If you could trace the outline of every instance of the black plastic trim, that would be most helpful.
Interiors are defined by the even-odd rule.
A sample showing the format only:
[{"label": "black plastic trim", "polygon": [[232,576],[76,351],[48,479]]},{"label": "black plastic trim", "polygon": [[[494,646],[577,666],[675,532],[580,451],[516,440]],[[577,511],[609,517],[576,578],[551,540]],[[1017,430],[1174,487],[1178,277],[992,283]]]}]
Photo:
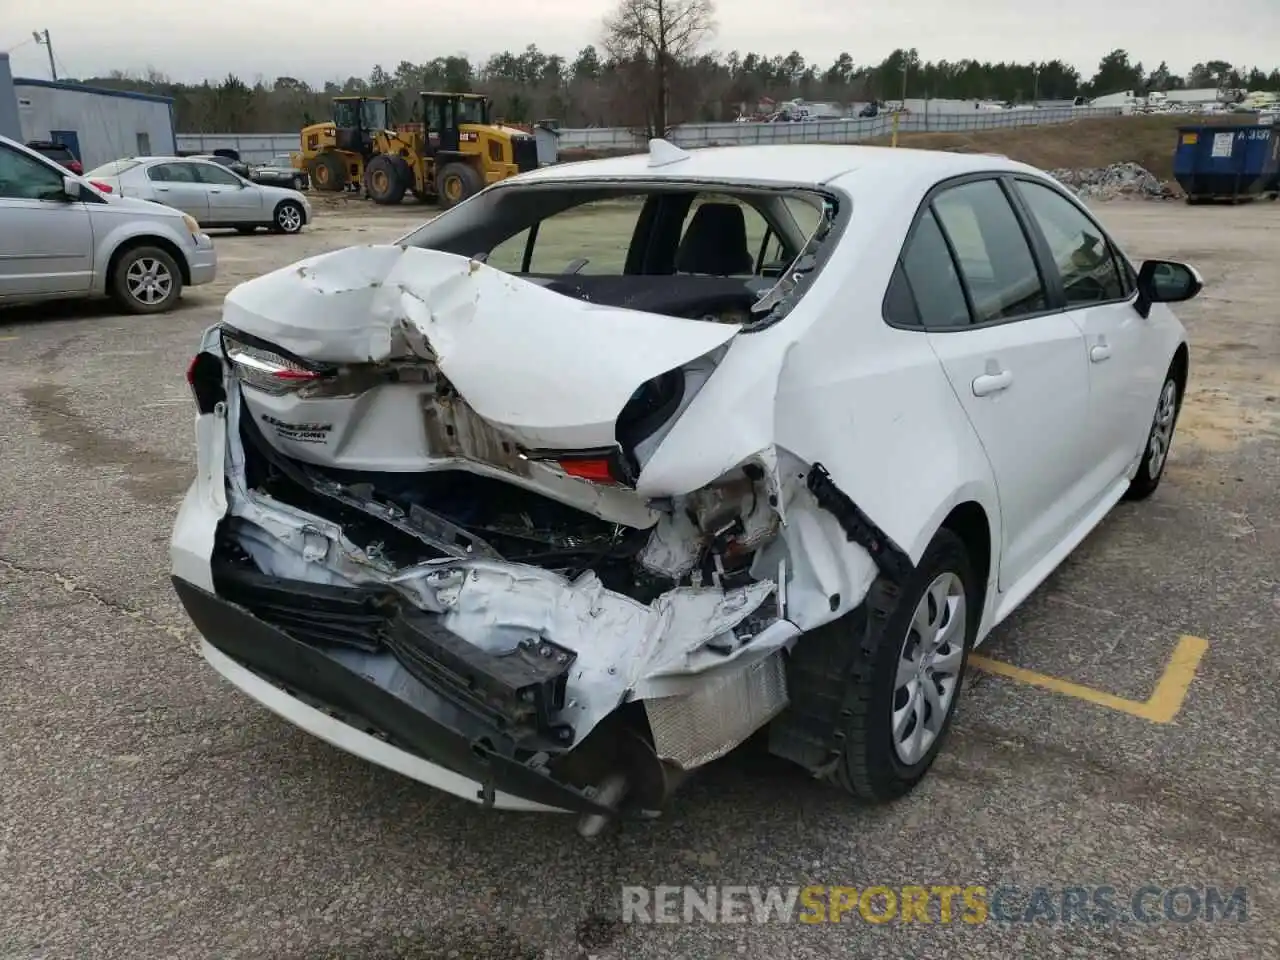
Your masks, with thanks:
[{"label": "black plastic trim", "polygon": [[497,791],[573,812],[613,814],[617,811],[594,800],[591,790],[555,780],[546,762],[546,753],[521,749],[508,735],[479,716],[459,708],[427,686],[418,691],[417,704],[349,668],[322,649],[303,642],[261,620],[247,610],[176,576],[172,578],[174,588],[198,631],[216,649],[308,705],[319,704],[356,729],[379,734],[399,748],[482,784],[476,798],[489,807]]},{"label": "black plastic trim", "polygon": [[894,582],[902,582],[914,569],[914,565],[907,554],[856,505],[834,482],[821,463],[814,463],[807,477],[807,486],[821,508],[832,514],[845,532],[849,540],[858,544],[868,551],[885,576]]}]

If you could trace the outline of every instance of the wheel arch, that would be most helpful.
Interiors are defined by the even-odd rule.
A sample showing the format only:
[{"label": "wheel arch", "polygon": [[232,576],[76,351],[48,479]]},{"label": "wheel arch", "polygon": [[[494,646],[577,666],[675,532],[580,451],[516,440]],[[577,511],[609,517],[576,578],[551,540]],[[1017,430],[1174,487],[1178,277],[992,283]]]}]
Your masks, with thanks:
[{"label": "wheel arch", "polygon": [[1180,405],[1185,395],[1189,374],[1189,349],[1185,341],[1181,341],[1175,351],[1170,366],[1170,370],[1178,384]]},{"label": "wheel arch", "polygon": [[986,509],[977,500],[965,500],[952,508],[942,522],[940,529],[948,529],[961,540],[977,577],[977,586],[980,591],[980,602],[972,612],[974,630],[979,629],[993,582],[994,534],[993,525]]},{"label": "wheel arch", "polygon": [[291,204],[297,208],[302,218],[302,225],[306,225],[310,222],[305,205],[293,198],[289,197],[283,197],[276,201],[272,208],[271,222],[274,223],[282,206],[286,204]]},{"label": "wheel arch", "polygon": [[112,251],[108,259],[107,266],[102,278],[102,288],[104,292],[111,289],[111,280],[122,258],[128,251],[143,246],[154,246],[162,249],[174,259],[179,268],[183,286],[190,284],[190,265],[185,254],[179,246],[170,239],[160,234],[134,234],[120,241]]}]

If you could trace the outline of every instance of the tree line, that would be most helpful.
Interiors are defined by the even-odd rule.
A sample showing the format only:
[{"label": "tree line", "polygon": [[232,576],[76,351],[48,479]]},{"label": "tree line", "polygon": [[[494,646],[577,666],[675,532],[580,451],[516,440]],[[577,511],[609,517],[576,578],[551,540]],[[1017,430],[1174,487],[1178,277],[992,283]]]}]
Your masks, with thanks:
[{"label": "tree line", "polygon": [[292,76],[246,80],[234,75],[197,84],[176,83],[154,69],[141,74],[118,70],[82,81],[94,85],[173,97],[177,132],[278,133],[328,118],[331,98],[340,95],[388,96],[394,122],[418,121],[417,92],[431,90],[486,93],[493,99],[495,116],[516,123],[555,118],[565,127],[626,126],[656,134],[678,123],[733,120],[742,111],[755,112],[762,101],[806,100],[841,104],[921,98],[1023,102],[1090,97],[1127,90],[1142,92],[1206,88],[1280,91],[1280,70],[1237,66],[1218,59],[1198,63],[1185,75],[1174,74],[1165,61],[1149,69],[1119,48],[1103,56],[1091,78],[1059,59],[1046,62],[926,61],[913,49],[897,49],[876,64],[860,64],[846,51],[827,64],[808,61],[799,50],[783,55],[708,49],[716,28],[712,0],[622,0],[603,23],[600,43],[586,46],[573,57],[543,51],[536,44],[474,62],[460,55],[374,66],[368,75],[334,79],[315,86]]}]

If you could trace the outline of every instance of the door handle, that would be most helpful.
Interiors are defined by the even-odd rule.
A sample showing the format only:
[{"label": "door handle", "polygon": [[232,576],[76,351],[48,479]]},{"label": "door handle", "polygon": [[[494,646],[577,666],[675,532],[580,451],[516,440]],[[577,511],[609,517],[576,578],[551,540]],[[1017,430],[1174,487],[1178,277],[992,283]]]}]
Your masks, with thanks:
[{"label": "door handle", "polygon": [[224,191],[217,189],[211,189],[209,192],[212,194],[219,194]]},{"label": "door handle", "polygon": [[985,397],[1002,391],[1008,388],[1013,382],[1012,372],[1005,370],[998,372],[989,372],[975,378],[972,383],[973,394],[977,397]]},{"label": "door handle", "polygon": [[153,188],[158,192],[169,192],[170,188],[163,186],[157,186]]},{"label": "door handle", "polygon": [[1111,355],[1111,347],[1103,340],[1091,347],[1089,352],[1090,360],[1095,363],[1107,360]]}]

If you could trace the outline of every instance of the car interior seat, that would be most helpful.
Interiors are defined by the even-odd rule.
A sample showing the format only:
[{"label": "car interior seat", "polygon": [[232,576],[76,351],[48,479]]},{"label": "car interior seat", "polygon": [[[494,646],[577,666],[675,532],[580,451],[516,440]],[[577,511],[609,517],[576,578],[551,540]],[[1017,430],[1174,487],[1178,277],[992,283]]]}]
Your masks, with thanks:
[{"label": "car interior seat", "polygon": [[697,206],[678,248],[675,267],[678,273],[724,276],[753,273],[754,261],[748,247],[746,225],[742,208],[737,204],[708,202]]}]

